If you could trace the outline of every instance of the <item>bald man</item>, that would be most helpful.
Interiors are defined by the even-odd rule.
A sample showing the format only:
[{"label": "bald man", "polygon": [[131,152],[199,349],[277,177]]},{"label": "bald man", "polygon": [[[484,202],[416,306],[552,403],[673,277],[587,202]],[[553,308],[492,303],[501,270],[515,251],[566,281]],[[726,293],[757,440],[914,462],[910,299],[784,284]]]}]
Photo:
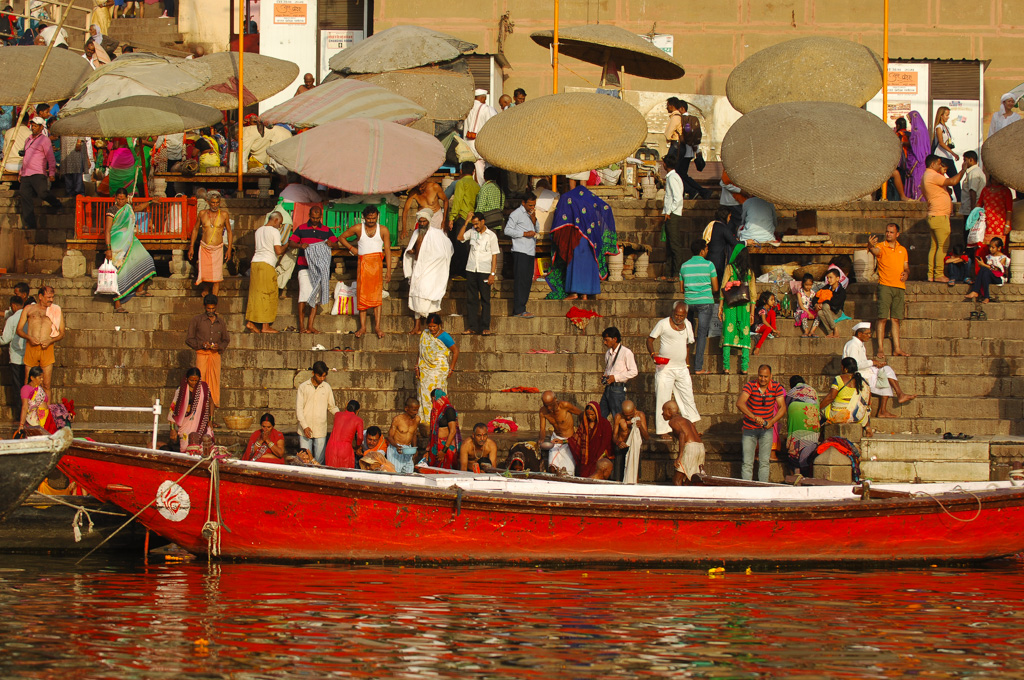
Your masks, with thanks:
[{"label": "bald man", "polygon": [[311,90],[316,87],[315,80],[314,76],[310,73],[306,73],[303,78],[303,84],[298,87],[294,95],[298,95]]},{"label": "bald man", "polygon": [[[693,393],[691,377],[687,365],[688,344],[692,344],[695,340],[691,324],[687,319],[687,306],[685,302],[676,302],[671,316],[660,320],[655,326],[646,341],[650,355],[656,362],[655,386],[656,390],[656,405],[662,405],[669,401],[675,401],[682,415],[691,422],[700,421],[700,415],[696,407]],[[669,440],[670,427],[658,409],[656,421],[656,433],[663,442]],[[658,353],[655,353],[654,343],[657,339],[660,343]],[[660,363],[658,359],[668,359]]]},{"label": "bald man", "polygon": [[690,481],[695,474],[704,474],[705,449],[700,436],[692,422],[681,415],[678,405],[672,400],[663,405],[661,412],[662,417],[668,422],[674,437],[678,442],[678,452],[674,465],[676,472],[673,480],[675,485],[679,486]]},{"label": "bald man", "polygon": [[636,483],[638,474],[640,451],[643,442],[649,438],[645,413],[637,410],[634,403],[630,400],[626,400],[622,404],[620,412],[614,415],[612,430],[613,444],[615,451],[615,469],[613,479],[617,481],[623,481],[627,483]]},{"label": "bald man", "polygon": [[[567,401],[558,401],[552,391],[545,391],[542,395],[542,406],[539,411],[540,423],[537,443],[540,450],[549,450],[548,463],[548,471],[556,473],[563,468],[569,475],[573,475],[575,471],[575,464],[567,442],[574,432],[574,423],[573,416],[579,416],[582,412],[579,408]],[[550,423],[553,431],[548,442],[544,441],[546,427]]]},{"label": "bald man", "polygon": [[513,101],[511,97],[503,94],[498,100],[499,106],[499,111],[504,111],[512,105]]}]

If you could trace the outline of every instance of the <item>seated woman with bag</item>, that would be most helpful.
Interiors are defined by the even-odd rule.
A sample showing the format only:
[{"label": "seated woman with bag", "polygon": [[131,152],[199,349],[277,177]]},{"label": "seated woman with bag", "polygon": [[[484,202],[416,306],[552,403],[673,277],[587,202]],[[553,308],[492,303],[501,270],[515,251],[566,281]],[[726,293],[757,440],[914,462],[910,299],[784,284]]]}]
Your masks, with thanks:
[{"label": "seated woman with bag", "polygon": [[851,357],[844,357],[841,362],[842,373],[833,380],[830,391],[822,401],[820,406],[827,422],[835,424],[860,424],[864,429],[864,436],[873,436],[873,431],[869,424],[871,388],[858,370],[857,360]]}]

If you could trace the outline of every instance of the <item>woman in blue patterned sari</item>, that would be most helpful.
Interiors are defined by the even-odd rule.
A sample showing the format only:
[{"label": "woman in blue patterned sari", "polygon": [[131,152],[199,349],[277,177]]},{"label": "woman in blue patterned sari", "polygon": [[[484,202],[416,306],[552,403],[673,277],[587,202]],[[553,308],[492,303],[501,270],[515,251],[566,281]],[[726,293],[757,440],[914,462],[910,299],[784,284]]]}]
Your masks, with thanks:
[{"label": "woman in blue patterned sari", "polygon": [[614,218],[610,207],[581,184],[560,197],[554,213],[554,228],[551,233],[552,245],[552,263],[547,279],[552,291],[547,297],[551,299],[587,299],[600,293],[600,281],[608,277],[607,255],[617,253],[617,241]]}]

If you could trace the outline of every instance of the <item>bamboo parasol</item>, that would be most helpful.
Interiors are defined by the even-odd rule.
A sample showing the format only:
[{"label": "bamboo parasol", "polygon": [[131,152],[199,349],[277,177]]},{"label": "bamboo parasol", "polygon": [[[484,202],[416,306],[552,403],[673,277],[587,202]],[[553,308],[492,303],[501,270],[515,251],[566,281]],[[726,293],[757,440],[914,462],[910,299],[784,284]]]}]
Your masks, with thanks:
[{"label": "bamboo parasol", "polygon": [[[625,72],[635,76],[663,80],[675,80],[685,75],[685,68],[672,57],[639,35],[610,24],[596,24],[564,28],[560,28],[558,37],[559,53],[607,68],[611,65],[621,67]],[[554,31],[539,31],[531,34],[531,38],[538,44],[545,47],[551,46],[554,40]]]}]

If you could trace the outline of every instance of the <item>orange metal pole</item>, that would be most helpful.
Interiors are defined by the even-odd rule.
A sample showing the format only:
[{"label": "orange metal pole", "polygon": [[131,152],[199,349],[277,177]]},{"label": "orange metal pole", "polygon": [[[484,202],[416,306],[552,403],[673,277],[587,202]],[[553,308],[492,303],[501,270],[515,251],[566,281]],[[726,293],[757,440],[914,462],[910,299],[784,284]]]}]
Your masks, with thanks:
[{"label": "orange metal pole", "polygon": [[238,108],[237,133],[238,149],[236,153],[237,177],[237,189],[239,193],[243,193],[243,159],[241,158],[242,146],[244,95],[244,52],[243,48],[245,21],[245,4],[249,0],[239,0],[239,11],[238,58]]},{"label": "orange metal pole", "polygon": [[[889,0],[884,0],[883,9],[884,14],[883,23],[883,86],[882,90],[883,104],[883,119],[888,125],[888,110],[887,106],[888,82],[888,71],[889,59],[888,55],[889,45]],[[881,197],[882,201],[887,200],[887,181],[882,186]]]},{"label": "orange metal pole", "polygon": [[[553,94],[558,94],[558,65],[559,43],[559,0],[554,0],[554,7],[553,44]],[[552,175],[552,190],[557,192],[557,175]]]}]

